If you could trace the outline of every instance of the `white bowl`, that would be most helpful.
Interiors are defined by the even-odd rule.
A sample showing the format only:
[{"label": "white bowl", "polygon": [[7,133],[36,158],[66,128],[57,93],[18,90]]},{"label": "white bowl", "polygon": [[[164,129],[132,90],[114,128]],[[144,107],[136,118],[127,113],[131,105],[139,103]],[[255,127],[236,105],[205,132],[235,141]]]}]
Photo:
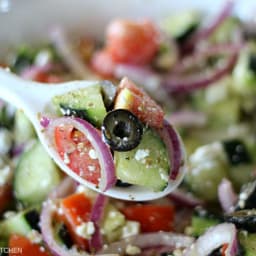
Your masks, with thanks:
[{"label": "white bowl", "polygon": [[[99,37],[103,36],[104,30],[108,21],[115,17],[129,17],[133,18],[144,17],[149,17],[158,20],[174,12],[184,9],[195,8],[212,13],[218,11],[225,2],[224,0],[159,0],[66,0],[45,0],[41,1],[29,0],[0,0],[0,10],[3,9],[0,13],[0,55],[4,54],[5,50],[16,44],[31,42],[42,42],[42,40],[47,40],[48,31],[55,24],[61,25],[70,33],[72,31],[73,35],[86,34]],[[256,4],[255,0],[237,0],[235,10],[242,18],[250,16],[256,11]],[[9,2],[9,12],[3,12],[6,8]]]}]

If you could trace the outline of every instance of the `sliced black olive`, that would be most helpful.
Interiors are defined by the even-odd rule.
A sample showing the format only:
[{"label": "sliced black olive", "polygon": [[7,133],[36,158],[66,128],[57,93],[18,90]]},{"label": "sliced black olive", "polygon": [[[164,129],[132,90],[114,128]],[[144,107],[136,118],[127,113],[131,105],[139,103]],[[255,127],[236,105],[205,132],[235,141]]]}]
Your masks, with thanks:
[{"label": "sliced black olive", "polygon": [[119,187],[128,187],[132,186],[132,184],[125,182],[124,182],[119,179],[118,179],[115,185]]},{"label": "sliced black olive", "polygon": [[224,141],[223,144],[223,146],[228,158],[231,165],[235,166],[243,163],[247,164],[252,162],[252,160],[250,156],[244,143],[237,139],[233,139],[235,140]]},{"label": "sliced black olive", "polygon": [[73,246],[73,242],[66,226],[64,223],[61,223],[58,227],[57,234],[58,236],[61,240],[67,247],[67,248],[71,248]]},{"label": "sliced black olive", "polygon": [[248,183],[243,185],[239,194],[239,196],[237,204],[235,208],[238,210],[245,209],[251,209],[256,208],[256,180],[252,182],[250,182]]},{"label": "sliced black olive", "polygon": [[227,222],[234,223],[237,228],[246,230],[250,232],[256,232],[256,209],[245,209],[247,210],[242,210],[236,211],[232,213],[228,214],[224,216],[224,220]]},{"label": "sliced black olive", "polygon": [[256,54],[253,54],[249,56],[249,70],[256,74]]},{"label": "sliced black olive", "polygon": [[40,232],[39,221],[40,220],[39,216],[39,212],[37,210],[33,209],[33,210],[28,211],[24,216],[26,220],[29,224],[31,228],[36,230]]},{"label": "sliced black olive", "polygon": [[116,95],[117,88],[114,84],[107,80],[103,80],[105,81],[102,81],[100,85],[101,85],[102,91],[103,100],[106,107],[108,109],[112,106]]},{"label": "sliced black olive", "polygon": [[140,142],[142,137],[143,131],[143,126],[136,116],[129,111],[124,109],[117,109],[108,113],[104,119],[102,127],[103,137],[104,141],[115,151],[128,151],[134,149]]}]

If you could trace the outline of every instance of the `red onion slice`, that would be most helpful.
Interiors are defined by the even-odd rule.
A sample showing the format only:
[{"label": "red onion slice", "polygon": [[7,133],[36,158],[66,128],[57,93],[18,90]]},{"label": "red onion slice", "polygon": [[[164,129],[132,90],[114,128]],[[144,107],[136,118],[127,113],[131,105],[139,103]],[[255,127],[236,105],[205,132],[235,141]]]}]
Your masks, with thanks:
[{"label": "red onion slice", "polygon": [[92,74],[80,57],[74,50],[71,42],[69,42],[68,38],[63,28],[59,27],[56,27],[51,30],[49,35],[51,40],[54,44],[56,48],[57,51],[62,58],[65,63],[76,76],[81,79],[84,79],[92,76]]},{"label": "red onion slice", "polygon": [[104,213],[104,210],[107,203],[108,199],[107,197],[101,194],[98,194],[93,206],[90,218],[90,222],[91,221],[94,223],[95,231],[91,238],[89,242],[91,252],[97,251],[102,248],[103,244],[103,241],[99,225]]},{"label": "red onion slice", "polygon": [[229,244],[225,252],[225,256],[236,256],[236,254],[238,250],[238,245],[236,229],[234,224],[226,223],[222,223],[208,229],[203,235],[199,237],[195,243],[186,251],[184,255],[187,256],[204,256],[208,255],[214,250],[225,244]]},{"label": "red onion slice", "polygon": [[168,121],[164,120],[163,124],[163,128],[159,131],[159,133],[162,138],[162,139],[166,145],[169,156],[171,168],[170,166],[170,179],[172,180],[176,180],[180,172],[180,169],[184,166],[185,162],[185,155],[184,148],[181,142],[181,139],[176,131]]},{"label": "red onion slice", "polygon": [[223,63],[219,68],[218,66],[214,68],[209,72],[203,74],[201,73],[185,77],[181,75],[176,75],[174,74],[164,79],[163,78],[162,84],[165,89],[169,92],[171,93],[186,92],[190,92],[197,89],[201,89],[206,87],[215,82],[223,77],[230,71],[231,71],[235,64],[237,59],[237,53],[233,53],[227,59],[225,63]]},{"label": "red onion slice", "polygon": [[[53,148],[57,148],[54,144],[54,133],[55,127],[66,124],[71,125],[85,135],[92,145],[94,149],[97,153],[99,161],[101,168],[101,176],[99,184],[99,190],[105,191],[114,186],[116,182],[115,169],[113,158],[110,150],[107,145],[103,142],[99,133],[97,129],[92,126],[91,124],[86,121],[79,118],[65,117],[59,117],[61,118],[52,119],[49,124],[45,131],[48,140],[50,144]],[[73,172],[71,176],[79,176]],[[89,186],[93,185],[87,181]],[[64,161],[59,157],[60,161]]]},{"label": "red onion slice", "polygon": [[227,18],[228,17],[230,16],[234,6],[234,0],[227,0],[225,4],[222,9],[212,22],[207,27],[199,29],[185,44],[183,47],[183,48],[185,51],[189,50],[194,47],[197,43],[199,41],[203,39],[207,39],[208,37],[212,35],[212,34]]},{"label": "red onion slice", "polygon": [[168,195],[168,196],[172,201],[179,205],[191,208],[193,208],[195,207],[203,204],[203,201],[195,197],[194,196],[194,195],[186,191],[184,191],[180,189],[177,189]]},{"label": "red onion slice", "polygon": [[201,127],[207,124],[207,117],[205,113],[188,110],[184,110],[182,111],[174,112],[167,117],[166,119],[173,125],[177,127],[190,127],[192,126],[197,127]]},{"label": "red onion slice", "polygon": [[223,210],[226,212],[224,213],[229,213],[233,211],[234,210],[234,206],[238,199],[238,197],[236,193],[234,192],[232,184],[228,179],[225,178],[224,177],[218,187],[218,198]]},{"label": "red onion slice", "polygon": [[138,247],[142,250],[148,248],[158,247],[162,246],[166,246],[176,248],[188,248],[192,244],[194,240],[192,237],[180,234],[173,233],[169,232],[156,232],[154,233],[146,233],[138,235],[128,237],[128,238],[113,243],[105,246],[99,253],[105,254],[110,253],[117,253],[122,255],[125,254],[128,245],[130,245]]}]

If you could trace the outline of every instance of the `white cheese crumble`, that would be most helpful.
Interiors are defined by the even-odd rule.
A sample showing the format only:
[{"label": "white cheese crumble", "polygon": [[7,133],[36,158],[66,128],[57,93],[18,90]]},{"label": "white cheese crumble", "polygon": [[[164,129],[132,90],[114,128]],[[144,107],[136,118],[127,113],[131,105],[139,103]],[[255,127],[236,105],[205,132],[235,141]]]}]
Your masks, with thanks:
[{"label": "white cheese crumble", "polygon": [[89,151],[89,155],[91,159],[97,159],[98,157],[96,151],[94,149],[90,149]]},{"label": "white cheese crumble", "polygon": [[141,253],[141,249],[139,247],[135,246],[129,244],[128,246],[127,244],[126,251],[125,250],[126,254],[131,255],[136,255]]},{"label": "white cheese crumble", "polygon": [[90,239],[92,235],[93,235],[95,231],[95,227],[93,222],[89,221],[90,222],[85,222],[80,225],[76,228],[76,234],[86,239]]},{"label": "white cheese crumble", "polygon": [[148,150],[150,149],[139,149],[136,151],[135,158],[137,161],[140,161],[144,159],[148,156],[149,156],[150,151]]},{"label": "white cheese crumble", "polygon": [[132,235],[136,235],[139,234],[140,230],[140,223],[136,221],[126,221],[126,223],[124,227],[122,229],[122,233],[121,238],[125,238]]}]

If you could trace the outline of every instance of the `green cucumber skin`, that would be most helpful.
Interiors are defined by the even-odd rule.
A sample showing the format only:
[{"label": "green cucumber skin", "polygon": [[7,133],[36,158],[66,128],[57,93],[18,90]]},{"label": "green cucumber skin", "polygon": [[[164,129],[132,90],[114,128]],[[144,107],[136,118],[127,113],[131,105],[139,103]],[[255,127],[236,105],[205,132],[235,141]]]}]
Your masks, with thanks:
[{"label": "green cucumber skin", "polygon": [[[114,152],[114,159],[116,167],[116,174],[119,179],[125,182],[136,185],[148,187],[154,191],[163,191],[166,187],[168,183],[169,169],[169,162],[166,148],[164,144],[156,132],[148,128],[144,133],[141,142],[135,149],[125,152]],[[148,155],[144,157],[138,155],[139,151],[140,153]]]},{"label": "green cucumber skin", "polygon": [[90,122],[96,126],[100,127],[106,114],[106,110],[103,99],[101,86],[96,84],[97,85],[90,86],[86,88],[70,92],[66,94],[55,96],[53,99],[53,103],[56,107],[59,113],[61,106],[72,109],[73,111],[77,110],[79,112],[84,111],[84,117]]}]

